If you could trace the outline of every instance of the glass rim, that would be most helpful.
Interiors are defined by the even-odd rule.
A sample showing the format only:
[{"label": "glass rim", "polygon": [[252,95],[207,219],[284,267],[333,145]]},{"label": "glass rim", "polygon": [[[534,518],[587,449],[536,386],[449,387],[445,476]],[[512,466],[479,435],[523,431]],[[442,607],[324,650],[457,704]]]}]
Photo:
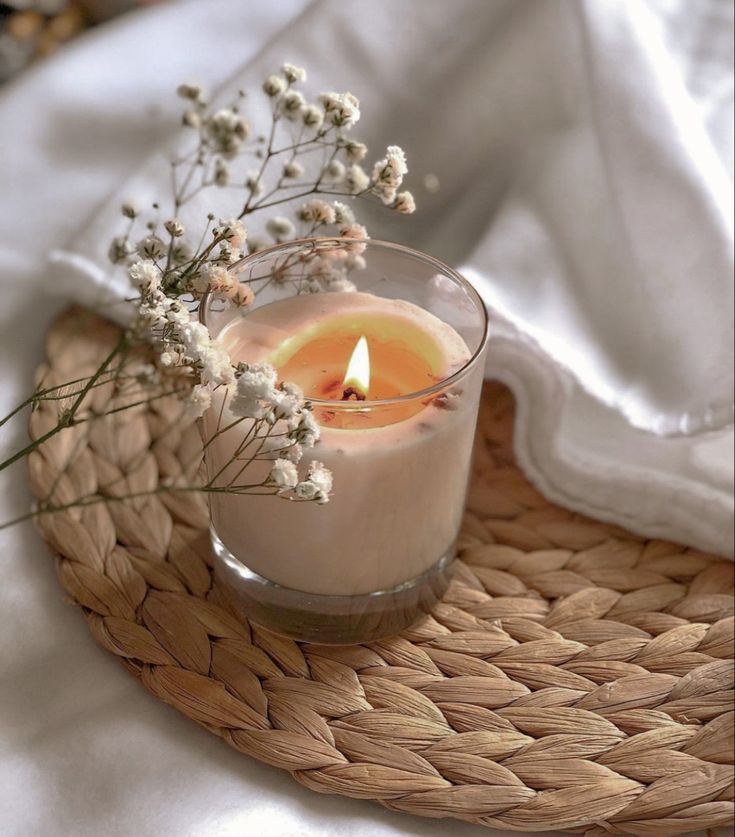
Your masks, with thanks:
[{"label": "glass rim", "polygon": [[[334,236],[300,238],[275,244],[249,254],[233,264],[230,269],[243,266],[279,251],[320,243],[359,244],[412,256],[428,264],[456,281],[474,301],[482,316],[483,333],[476,349],[462,366],[450,375],[427,388],[387,399],[356,401],[339,401],[305,396],[307,401],[318,407],[349,412],[365,412],[371,409],[396,405],[431,397],[464,378],[482,355],[489,339],[489,319],[487,309],[478,291],[463,275],[434,256],[404,245],[379,239],[350,238]],[[211,291],[207,291],[201,298],[198,313],[199,322],[208,328],[207,313],[211,301],[218,297]]]}]

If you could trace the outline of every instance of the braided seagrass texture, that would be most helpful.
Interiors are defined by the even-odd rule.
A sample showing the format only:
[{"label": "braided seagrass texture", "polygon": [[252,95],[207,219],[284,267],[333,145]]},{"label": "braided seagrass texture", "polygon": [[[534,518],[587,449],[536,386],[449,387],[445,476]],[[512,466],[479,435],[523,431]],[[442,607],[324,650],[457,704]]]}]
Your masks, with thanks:
[{"label": "braided seagrass texture", "polygon": [[[498,385],[487,386],[480,418],[474,474],[454,581],[437,609],[400,636],[363,646],[325,647],[299,644],[235,620],[213,586],[205,507],[200,495],[165,492],[138,499],[95,504],[41,517],[41,530],[56,554],[60,584],[82,610],[94,637],[154,694],[245,754],[291,772],[297,781],[316,791],[377,800],[388,808],[423,816],[456,818],[491,827],[526,831],[567,830],[588,834],[670,835],[727,824],[733,820],[733,566],[727,561],[670,543],[643,539],[550,505],[514,466],[511,442],[513,407],[509,393]],[[168,397],[72,427],[45,443],[30,459],[31,484],[37,497],[66,503],[94,491],[108,498],[151,490],[199,467],[200,443],[196,429],[181,420],[178,403]],[[39,371],[45,387],[92,373],[118,337],[115,327],[79,309],[65,313],[48,335],[49,365]],[[65,401],[47,401],[31,415],[31,435],[36,439],[53,425]],[[110,409],[111,383],[89,392],[88,409]]]}]

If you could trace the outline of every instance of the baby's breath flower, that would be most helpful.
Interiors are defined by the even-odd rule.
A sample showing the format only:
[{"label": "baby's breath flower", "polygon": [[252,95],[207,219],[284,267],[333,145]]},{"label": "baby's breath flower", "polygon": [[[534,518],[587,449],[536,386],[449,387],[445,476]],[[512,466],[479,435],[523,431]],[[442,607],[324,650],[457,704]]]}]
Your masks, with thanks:
[{"label": "baby's breath flower", "polygon": [[130,203],[127,202],[122,204],[121,211],[123,216],[130,219],[135,219],[139,214],[136,208]]},{"label": "baby's breath flower", "polygon": [[149,295],[160,287],[160,272],[154,263],[148,259],[135,262],[129,269],[128,274],[131,282],[135,288],[139,290],[141,294],[145,296]]},{"label": "baby's breath flower", "polygon": [[195,418],[199,418],[210,408],[212,401],[212,395],[211,391],[208,387],[198,384],[193,387],[186,402],[186,411],[188,415]]},{"label": "baby's breath flower", "polygon": [[357,290],[356,285],[341,274],[340,276],[335,276],[327,280],[324,284],[324,290],[327,292],[336,292],[351,293]]},{"label": "baby's breath flower", "polygon": [[214,182],[217,186],[225,186],[229,184],[231,175],[229,165],[221,158],[217,158],[215,159],[213,176]]},{"label": "baby's breath flower", "polygon": [[405,214],[411,214],[415,211],[416,207],[414,198],[411,192],[407,191],[404,191],[397,194],[393,208],[399,212]]},{"label": "baby's breath flower", "polygon": [[283,78],[277,75],[270,75],[263,84],[263,91],[270,97],[275,97],[283,93],[287,85]]},{"label": "baby's breath flower", "polygon": [[232,218],[225,220],[220,219],[219,223],[214,232],[215,236],[220,237],[235,247],[241,246],[245,241],[247,236],[247,232],[243,223],[237,219]]},{"label": "baby's breath flower", "polygon": [[382,174],[379,179],[383,179],[389,175],[391,182],[398,184],[399,181],[408,171],[405,154],[399,146],[392,145],[387,148],[385,159],[379,162],[376,166],[384,166],[388,171],[390,175]]},{"label": "baby's breath flower", "polygon": [[385,157],[375,163],[372,174],[373,186],[373,192],[378,195],[383,203],[387,205],[393,203],[396,198],[397,189],[401,186],[404,176],[408,171],[404,152],[399,146],[388,146]]},{"label": "baby's breath flower", "polygon": [[[170,323],[175,325],[180,328],[188,325],[191,321],[191,316],[188,309],[178,301],[174,301],[169,304],[165,314],[166,320]],[[203,332],[207,332],[205,328]]]},{"label": "baby's breath flower", "polygon": [[374,185],[373,192],[378,196],[384,205],[390,205],[394,203],[397,197],[397,188],[385,184],[379,183]]},{"label": "baby's breath flower", "polygon": [[354,223],[350,225],[340,228],[340,235],[345,238],[350,239],[358,239],[346,245],[345,249],[348,253],[360,255],[366,248],[365,240],[369,238],[368,232],[364,226],[359,224]]},{"label": "baby's breath flower", "polygon": [[355,223],[355,217],[353,211],[348,205],[338,201],[334,201],[332,205],[335,213],[335,222],[340,225],[344,226],[348,226]]},{"label": "baby's breath flower", "polygon": [[354,95],[348,92],[343,94],[332,92],[321,94],[319,98],[321,103],[324,107],[327,121],[337,127],[341,127],[347,129],[353,126],[360,119],[359,101]]},{"label": "baby's breath flower", "polygon": [[138,241],[136,245],[136,249],[139,255],[146,259],[154,259],[162,257],[166,251],[166,246],[160,237],[151,234]]},{"label": "baby's breath flower", "polygon": [[233,396],[230,403],[230,409],[233,415],[246,418],[260,419],[264,418],[271,408],[273,400],[277,394],[275,388],[277,374],[271,365],[266,363],[245,364],[237,378]]},{"label": "baby's breath flower", "polygon": [[299,481],[297,466],[291,461],[283,458],[279,458],[274,461],[269,477],[269,481],[279,489],[279,493],[285,491],[290,490],[295,488]]},{"label": "baby's breath flower", "polygon": [[289,63],[283,63],[281,70],[286,79],[290,83],[305,82],[307,75],[305,69],[297,67]]},{"label": "baby's breath flower", "polygon": [[316,129],[318,129],[322,126],[324,119],[324,113],[320,108],[314,105],[309,105],[303,110],[302,117],[305,126]]},{"label": "baby's breath flower", "polygon": [[164,227],[169,234],[173,237],[177,238],[183,236],[185,232],[184,227],[178,219],[169,219],[164,223]]},{"label": "baby's breath flower", "polygon": [[299,292],[302,294],[320,294],[324,292],[325,288],[323,280],[319,278],[312,277],[301,283]]},{"label": "baby's breath flower", "polygon": [[320,429],[311,411],[309,410],[303,410],[300,416],[298,424],[288,434],[289,438],[308,448],[313,447],[320,437]]},{"label": "baby's breath flower", "polygon": [[227,242],[221,242],[219,254],[211,257],[211,260],[218,263],[232,266],[243,258],[243,254],[239,247],[233,246]]},{"label": "baby's breath flower", "polygon": [[350,141],[345,146],[345,151],[348,161],[355,163],[361,162],[365,157],[368,150],[366,145],[360,142]]},{"label": "baby's breath flower", "polygon": [[281,453],[282,457],[296,463],[300,462],[303,455],[303,448],[298,442],[291,442],[288,446],[281,449]]},{"label": "baby's breath flower", "polygon": [[218,385],[228,385],[234,382],[234,372],[227,353],[212,341],[207,328],[202,324],[190,319],[186,322],[177,322],[176,335],[181,343],[186,357],[199,366],[201,382],[205,384]]},{"label": "baby's breath flower", "polygon": [[235,155],[249,134],[249,127],[243,118],[232,109],[228,108],[219,110],[206,121],[206,133],[212,144],[215,151],[227,157],[231,157]]},{"label": "baby's breath flower", "polygon": [[263,236],[253,235],[248,237],[247,245],[248,253],[251,254],[267,248],[270,243]]},{"label": "baby's breath flower", "polygon": [[294,160],[286,163],[283,168],[282,172],[283,178],[293,179],[297,179],[304,174],[304,169],[301,164]]},{"label": "baby's breath flower", "polygon": [[218,296],[226,298],[231,298],[236,295],[238,283],[232,273],[224,265],[210,263],[204,266],[194,279],[194,289],[201,294],[210,291]]},{"label": "baby's breath flower", "polygon": [[294,391],[290,391],[282,389],[277,391],[273,399],[273,414],[276,419],[289,421],[300,417],[303,400],[303,392],[298,388]]},{"label": "baby's breath flower", "polygon": [[370,178],[361,166],[357,164],[353,164],[347,168],[344,180],[344,185],[351,194],[358,194],[367,190],[370,185]]},{"label": "baby's breath flower", "polygon": [[308,500],[313,500],[321,504],[327,503],[333,487],[333,479],[331,471],[320,462],[316,461],[311,462],[307,476],[307,480],[299,483],[295,488],[295,492],[298,497]]},{"label": "baby's breath flower", "polygon": [[273,237],[275,241],[279,242],[287,240],[293,236],[295,231],[292,223],[287,217],[277,216],[268,220],[266,227],[266,231]]},{"label": "baby's breath flower", "polygon": [[350,252],[345,261],[345,266],[347,270],[364,270],[366,267],[366,261],[363,256]]},{"label": "baby's breath flower", "polygon": [[317,224],[333,224],[335,221],[335,211],[333,207],[325,201],[318,199],[313,199],[302,205],[297,212],[298,218],[305,222],[313,222]]},{"label": "baby's breath flower", "polygon": [[229,385],[234,379],[234,372],[227,353],[217,348],[212,347],[207,350],[201,352],[198,360],[201,367],[201,378],[204,383],[208,383],[214,386],[221,385]]},{"label": "baby's breath flower", "polygon": [[238,395],[263,399],[269,399],[273,395],[277,380],[277,373],[273,366],[266,362],[250,364],[244,364],[237,380],[237,389]]},{"label": "baby's breath flower", "polygon": [[182,98],[197,102],[204,100],[204,91],[202,87],[196,84],[189,84],[185,83],[180,85],[179,85],[176,92]]},{"label": "baby's breath flower", "polygon": [[201,126],[201,115],[195,110],[189,109],[182,114],[182,123],[185,127],[198,128]]},{"label": "baby's breath flower", "polygon": [[338,160],[331,160],[324,168],[322,174],[323,179],[330,182],[339,182],[344,178],[346,170],[344,164]]},{"label": "baby's breath flower", "polygon": [[117,237],[112,240],[108,253],[108,257],[113,264],[119,264],[124,262],[133,254],[134,250],[133,246],[126,237]]},{"label": "baby's breath flower", "polygon": [[258,171],[252,171],[247,174],[245,182],[245,187],[251,192],[252,196],[257,197],[261,195],[263,191],[263,185],[262,180]]},{"label": "baby's breath flower", "polygon": [[254,301],[255,295],[250,285],[240,282],[237,287],[236,293],[232,299],[235,304],[240,307],[249,307]]},{"label": "baby's breath flower", "polygon": [[340,235],[345,238],[362,239],[368,239],[369,237],[367,230],[364,226],[356,223],[351,224],[340,228]]},{"label": "baby's breath flower", "polygon": [[284,95],[280,101],[280,107],[281,111],[286,118],[290,120],[295,120],[306,106],[306,102],[303,96],[299,91],[291,90]]}]

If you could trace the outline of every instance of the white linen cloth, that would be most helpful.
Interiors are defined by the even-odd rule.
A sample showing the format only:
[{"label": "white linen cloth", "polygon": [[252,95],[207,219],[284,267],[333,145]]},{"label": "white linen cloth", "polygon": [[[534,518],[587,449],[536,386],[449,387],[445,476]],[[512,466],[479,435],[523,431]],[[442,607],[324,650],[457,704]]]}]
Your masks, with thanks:
[{"label": "white linen cloth", "polygon": [[[443,187],[433,195],[419,193],[420,212],[408,222],[369,211],[372,235],[405,240],[461,265],[483,293],[494,315],[488,372],[512,385],[519,402],[518,457],[529,477],[555,501],[652,536],[671,538],[720,552],[732,552],[732,431],[721,429],[732,422],[732,256],[731,181],[706,126],[662,42],[655,19],[642,3],[555,0],[525,4],[468,0],[442,5],[406,0],[373,3],[370,25],[353,25],[359,5],[325,0],[304,6],[303,16],[247,61],[222,71],[233,78],[224,88],[253,87],[288,54],[309,67],[312,90],[339,85],[360,93],[364,118],[357,131],[376,153],[387,138],[406,147],[413,172],[436,172]],[[111,230],[120,229],[119,206],[126,198],[143,205],[168,193],[168,170],[160,146],[145,165],[121,186],[70,246],[53,254],[58,282],[83,299],[98,286],[111,287],[106,253]],[[200,221],[213,198],[205,196],[185,209],[184,218]],[[256,95],[246,108],[262,115],[266,101]]]},{"label": "white linen cloth", "polygon": [[[313,88],[353,89],[363,100],[364,137],[376,154],[387,140],[405,146],[413,173],[436,172],[443,186],[437,194],[417,193],[421,211],[409,219],[371,217],[371,233],[413,244],[464,268],[496,309],[488,370],[511,384],[519,401],[517,451],[525,469],[547,494],[563,503],[656,535],[727,551],[732,505],[730,234],[726,202],[732,155],[731,4],[701,0],[695,16],[686,0],[509,2],[422,0],[232,2],[191,0],[154,7],[93,31],[0,91],[2,138],[0,271],[3,293],[0,410],[3,414],[23,397],[42,353],[40,336],[72,286],[86,298],[106,269],[103,257],[121,198],[162,191],[145,177],[148,154],[172,138],[180,105],[169,93],[181,79],[199,79],[213,88],[235,74],[251,90],[285,58],[309,67]],[[5,576],[0,589],[0,661],[0,831],[9,835],[276,835],[478,835],[486,832],[464,824],[412,819],[359,801],[314,795],[278,771],[243,758],[146,694],[90,637],[76,609],[63,607],[49,558],[31,526],[0,531]],[[2,475],[1,519],[23,512],[29,501],[21,468]],[[25,437],[22,420],[2,443],[11,449]]]}]

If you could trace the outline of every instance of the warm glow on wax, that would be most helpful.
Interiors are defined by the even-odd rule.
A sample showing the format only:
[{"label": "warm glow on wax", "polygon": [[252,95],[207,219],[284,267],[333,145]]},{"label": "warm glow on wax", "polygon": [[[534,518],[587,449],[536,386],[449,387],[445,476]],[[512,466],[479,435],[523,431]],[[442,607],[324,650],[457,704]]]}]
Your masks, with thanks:
[{"label": "warm glow on wax", "polygon": [[347,367],[346,373],[343,382],[343,386],[347,388],[352,387],[357,390],[363,395],[367,395],[370,387],[370,360],[367,340],[365,336],[361,336],[358,341],[354,349]]}]

